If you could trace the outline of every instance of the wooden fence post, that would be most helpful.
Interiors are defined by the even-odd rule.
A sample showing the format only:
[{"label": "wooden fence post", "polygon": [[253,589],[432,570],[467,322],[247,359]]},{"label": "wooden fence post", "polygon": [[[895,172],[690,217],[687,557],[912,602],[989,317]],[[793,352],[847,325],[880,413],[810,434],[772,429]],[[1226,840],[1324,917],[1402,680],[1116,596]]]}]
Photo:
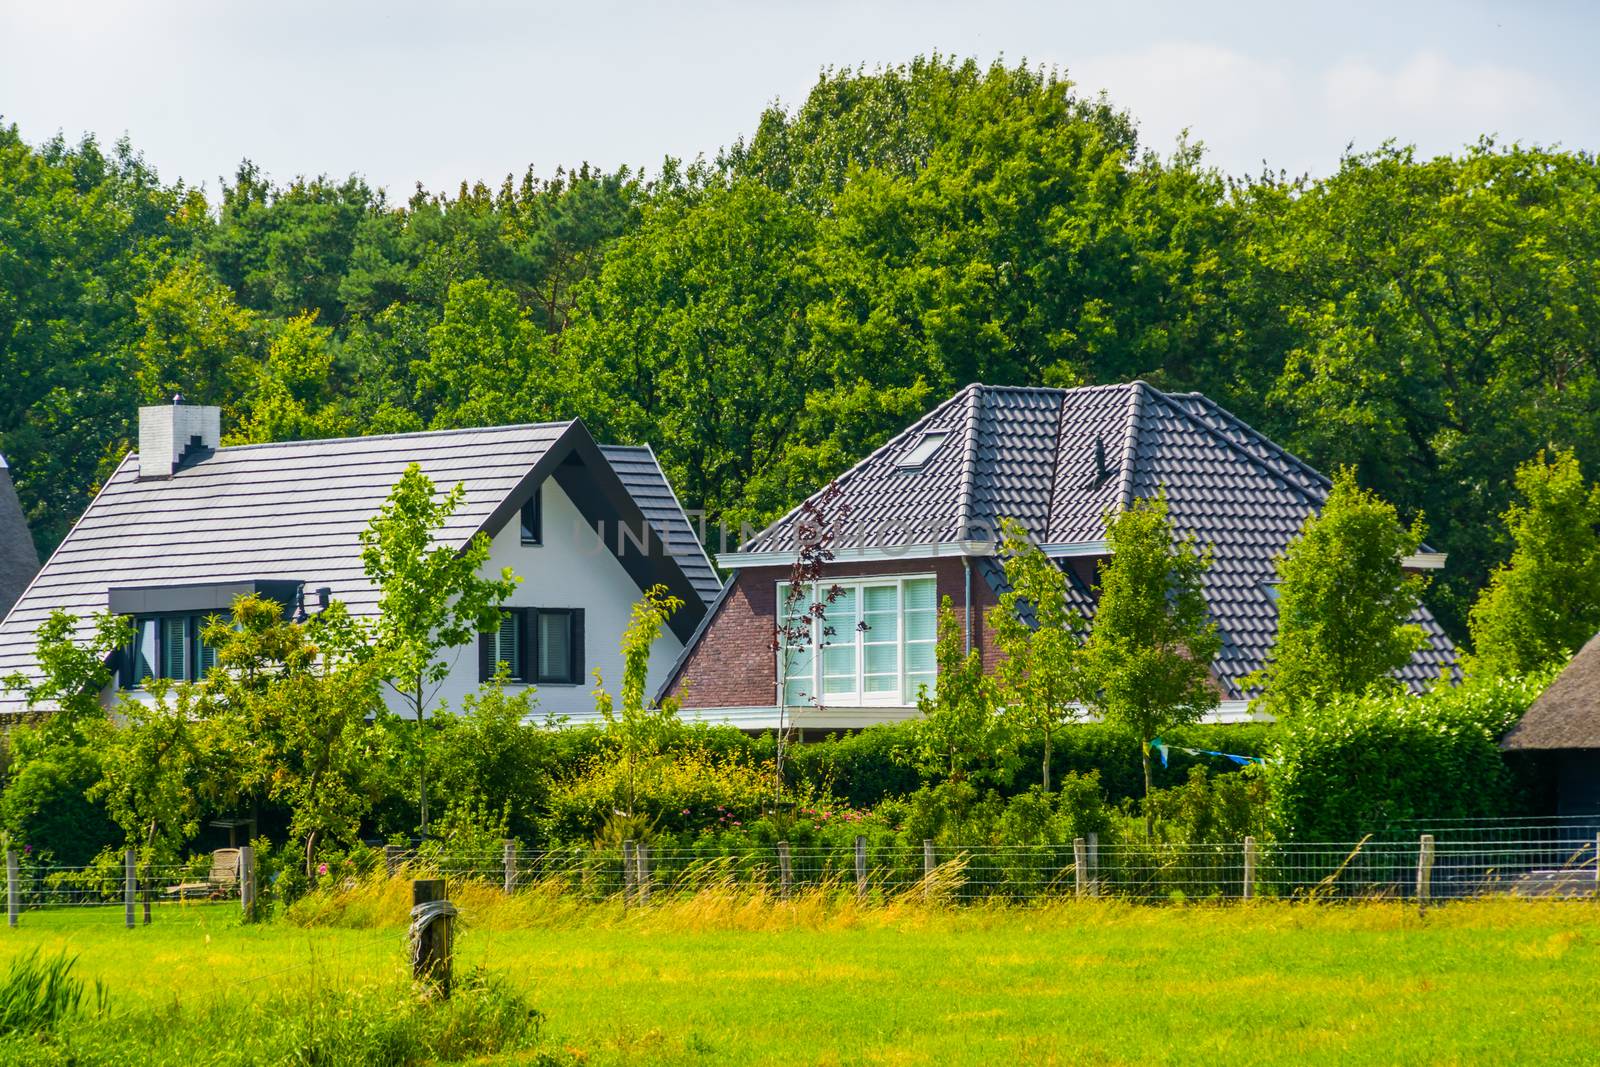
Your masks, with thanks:
[{"label": "wooden fence post", "polygon": [[7,900],[8,925],[13,928],[18,927],[20,910],[19,905],[19,865],[17,853],[13,850],[6,850]]},{"label": "wooden fence post", "polygon": [[856,835],[854,844],[855,870],[858,900],[864,901],[867,893],[866,844],[866,838],[862,835]]},{"label": "wooden fence post", "polygon": [[503,844],[504,893],[509,896],[514,893],[516,887],[518,874],[517,867],[516,842],[507,839]]},{"label": "wooden fence post", "polygon": [[136,876],[136,853],[134,849],[129,848],[125,850],[125,873],[124,898],[126,927],[130,929],[134,928],[135,924]]},{"label": "wooden fence post", "polygon": [[931,902],[933,898],[933,876],[937,865],[934,844],[931,839],[923,839],[924,894],[925,901]]},{"label": "wooden fence post", "polygon": [[1256,865],[1256,839],[1252,836],[1245,836],[1243,844],[1243,872],[1241,892],[1242,899],[1247,900],[1252,899]]},{"label": "wooden fence post", "polygon": [[397,874],[400,866],[401,850],[398,846],[385,844],[383,851],[387,875],[392,878]]},{"label": "wooden fence post", "polygon": [[1098,897],[1100,893],[1100,883],[1098,875],[1099,865],[1098,832],[1089,832],[1087,836],[1087,849],[1090,880],[1089,885],[1090,895]]},{"label": "wooden fence post", "polygon": [[791,896],[793,879],[790,846],[787,841],[782,841],[777,844],[780,878],[780,886],[781,896],[784,901],[790,900]]},{"label": "wooden fence post", "polygon": [[622,845],[622,892],[624,908],[630,903],[633,895],[636,870],[634,860],[635,843],[630,839],[624,841]]},{"label": "wooden fence post", "polygon": [[255,917],[256,885],[256,874],[255,859],[253,847],[248,845],[240,847],[238,854],[238,880],[240,891],[241,910],[243,922],[252,922]]},{"label": "wooden fence post", "polygon": [[414,979],[431,982],[437,987],[442,997],[449,998],[451,979],[454,908],[446,898],[444,879],[413,880],[413,902],[411,931],[413,975]]},{"label": "wooden fence post", "polygon": [[1076,896],[1080,899],[1085,896],[1087,885],[1087,841],[1081,837],[1076,837],[1073,842]]},{"label": "wooden fence post", "polygon": [[640,842],[635,845],[634,853],[636,869],[636,881],[637,899],[640,904],[648,903],[650,897],[651,881],[650,871],[649,848],[648,843]]},{"label": "wooden fence post", "polygon": [[1425,910],[1431,894],[1431,877],[1434,860],[1435,840],[1432,834],[1422,834],[1420,840],[1416,887],[1419,911]]}]

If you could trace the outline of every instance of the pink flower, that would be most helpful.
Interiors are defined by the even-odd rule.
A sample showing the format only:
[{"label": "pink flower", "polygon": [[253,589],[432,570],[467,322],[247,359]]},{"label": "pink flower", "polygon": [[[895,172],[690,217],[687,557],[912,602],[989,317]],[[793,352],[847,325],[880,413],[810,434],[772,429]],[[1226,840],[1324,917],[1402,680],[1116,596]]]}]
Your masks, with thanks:
[{"label": "pink flower", "polygon": [[328,872],[328,867],[326,863],[323,863],[318,865],[317,872],[320,875],[326,875]]}]

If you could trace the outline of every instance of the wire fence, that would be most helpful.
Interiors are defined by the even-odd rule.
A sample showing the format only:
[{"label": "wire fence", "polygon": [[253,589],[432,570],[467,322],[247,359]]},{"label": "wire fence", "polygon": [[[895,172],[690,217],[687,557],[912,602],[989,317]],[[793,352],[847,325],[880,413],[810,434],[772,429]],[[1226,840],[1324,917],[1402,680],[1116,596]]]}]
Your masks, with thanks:
[{"label": "wire fence", "polygon": [[[522,849],[510,842],[497,854],[458,855],[387,848],[375,874],[398,878],[443,877],[450,883],[475,882],[512,894],[535,890],[596,902],[650,903],[732,888],[784,901],[806,893],[837,894],[876,904],[910,897],[954,905],[986,902],[1024,904],[1073,897],[1099,897],[1146,903],[1276,899],[1333,902],[1392,900],[1427,902],[1494,896],[1525,898],[1600,898],[1600,830],[1591,822],[1546,820],[1510,826],[1439,826],[1406,840],[1393,831],[1350,842],[1281,842],[1249,839],[1229,843],[1100,842],[1092,835],[1062,845],[972,846],[864,837],[839,845],[776,845],[732,851],[655,847],[644,841],[611,848]],[[253,855],[246,849],[240,855],[204,857],[185,865],[26,866],[8,855],[4,893],[11,926],[32,912],[62,912],[88,922],[126,923],[195,921],[250,912],[254,904]]]},{"label": "wire fence", "polygon": [[596,901],[617,898],[641,902],[693,895],[713,888],[741,888],[783,899],[807,891],[841,892],[877,902],[915,894],[945,902],[1029,902],[1065,897],[1100,896],[1139,902],[1223,901],[1256,898],[1329,901],[1459,899],[1498,895],[1531,898],[1600,896],[1600,837],[1570,828],[1515,839],[1483,834],[1420,834],[1408,841],[1377,835],[1351,842],[1255,842],[1196,844],[1125,842],[1102,844],[1092,836],[1068,844],[1028,846],[969,846],[860,838],[847,846],[773,846],[726,853],[628,843],[621,849],[524,850],[509,846],[499,859],[391,854],[391,874],[425,868],[448,878],[494,883],[510,893],[534,887]]}]

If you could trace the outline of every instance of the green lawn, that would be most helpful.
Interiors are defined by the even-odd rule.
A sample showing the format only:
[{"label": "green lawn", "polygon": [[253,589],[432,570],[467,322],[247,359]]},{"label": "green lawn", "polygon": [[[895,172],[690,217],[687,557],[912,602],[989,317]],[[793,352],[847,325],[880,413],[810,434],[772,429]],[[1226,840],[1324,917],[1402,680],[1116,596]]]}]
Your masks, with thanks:
[{"label": "green lawn", "polygon": [[[1099,902],[1021,911],[821,908],[669,905],[624,917],[616,907],[568,906],[521,921],[486,904],[458,940],[459,967],[481,965],[518,983],[547,1018],[539,1051],[594,1063],[1300,1063],[1590,1062],[1600,1057],[1600,1016],[1593,1007],[1600,953],[1600,909],[1588,903],[1488,903],[1439,907],[1423,919],[1401,905],[1141,908]],[[37,948],[78,952],[81,974],[107,984],[116,1018],[100,1024],[159,1032],[165,1042],[190,1028],[199,1048],[222,1019],[248,1020],[263,1000],[291,991],[310,1000],[337,989],[376,989],[398,997],[403,986],[403,930],[237,925],[232,910],[205,906],[160,914],[151,929],[123,930],[119,913],[26,913],[21,929],[0,933],[0,956]]]}]

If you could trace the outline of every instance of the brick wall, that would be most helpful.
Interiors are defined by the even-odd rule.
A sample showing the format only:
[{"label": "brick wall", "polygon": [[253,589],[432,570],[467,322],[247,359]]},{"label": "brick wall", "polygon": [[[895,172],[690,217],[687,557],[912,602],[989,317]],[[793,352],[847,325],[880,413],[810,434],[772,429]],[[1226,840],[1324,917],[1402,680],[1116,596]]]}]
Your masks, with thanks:
[{"label": "brick wall", "polygon": [[[744,568],[735,575],[733,588],[693,649],[669,692],[690,708],[772,707],[776,696],[776,657],[772,646],[777,600],[777,585],[790,574],[787,567]],[[842,578],[870,575],[905,575],[934,573],[940,602],[947,596],[965,627],[966,603],[964,567],[960,558],[946,558],[834,564],[827,568],[827,576]],[[978,628],[975,645],[982,648],[986,669],[993,669],[998,657],[984,616],[996,599],[975,566],[972,573],[973,600]]]}]

